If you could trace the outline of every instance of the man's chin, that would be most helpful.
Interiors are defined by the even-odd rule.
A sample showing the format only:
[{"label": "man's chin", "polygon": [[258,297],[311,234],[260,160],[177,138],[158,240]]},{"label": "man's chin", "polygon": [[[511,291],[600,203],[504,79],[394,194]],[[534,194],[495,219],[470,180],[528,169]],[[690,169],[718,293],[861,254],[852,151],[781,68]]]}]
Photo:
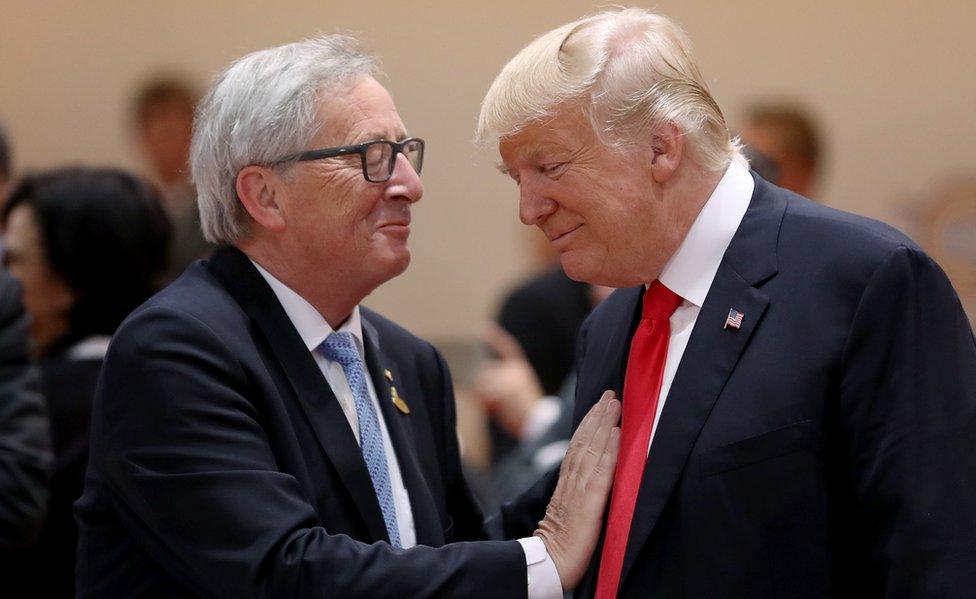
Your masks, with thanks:
[{"label": "man's chin", "polygon": [[567,276],[572,280],[589,284],[615,288],[635,286],[641,283],[638,277],[622,277],[619,267],[615,269],[612,265],[586,259],[577,252],[567,252],[560,255],[560,263]]},{"label": "man's chin", "polygon": [[409,249],[403,248],[396,251],[387,259],[386,264],[387,280],[394,278],[405,272],[411,261],[411,255]]},{"label": "man's chin", "polygon": [[562,252],[559,257],[561,266],[568,277],[573,280],[580,282],[590,283],[594,283],[599,274],[588,261],[584,260],[576,252]]}]

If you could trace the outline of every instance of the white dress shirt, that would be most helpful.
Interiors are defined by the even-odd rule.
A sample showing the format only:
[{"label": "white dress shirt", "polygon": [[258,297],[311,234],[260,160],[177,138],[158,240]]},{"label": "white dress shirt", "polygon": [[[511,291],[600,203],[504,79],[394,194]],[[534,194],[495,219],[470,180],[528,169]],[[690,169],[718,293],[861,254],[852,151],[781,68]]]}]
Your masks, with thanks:
[{"label": "white dress shirt", "polygon": [[[326,358],[322,352],[316,350],[334,330],[316,309],[303,298],[252,260],[253,264],[268,283],[331,387],[356,438],[360,443],[358,421],[354,396],[349,386],[341,364]],[[371,378],[367,375],[366,382],[370,398],[379,421],[392,489],[401,544],[404,549],[416,546],[416,531],[409,496],[404,484],[399,465]],[[365,363],[362,328],[358,305],[337,331],[351,333],[361,360]]]},{"label": "white dress shirt", "polygon": [[[326,359],[322,352],[315,351],[334,330],[313,306],[258,264],[251,260],[258,271],[266,280],[325,377],[339,402],[353,432],[359,442],[358,418],[355,407],[355,400],[340,363]],[[404,485],[396,454],[391,441],[372,381],[366,377],[369,394],[380,425],[394,499],[402,548],[406,549],[416,545],[416,531],[408,493]],[[554,563],[548,554],[541,538],[534,536],[518,540],[524,552],[527,566],[529,599],[559,599],[563,596],[561,584]],[[358,305],[337,331],[352,333],[358,351],[365,364],[361,317]]]},{"label": "white dress shirt", "polygon": [[691,227],[678,249],[666,264],[659,277],[662,284],[682,298],[681,303],[669,320],[670,334],[664,372],[649,447],[652,441],[677,369],[707,294],[727,249],[748,207],[756,184],[747,167],[733,160]]}]

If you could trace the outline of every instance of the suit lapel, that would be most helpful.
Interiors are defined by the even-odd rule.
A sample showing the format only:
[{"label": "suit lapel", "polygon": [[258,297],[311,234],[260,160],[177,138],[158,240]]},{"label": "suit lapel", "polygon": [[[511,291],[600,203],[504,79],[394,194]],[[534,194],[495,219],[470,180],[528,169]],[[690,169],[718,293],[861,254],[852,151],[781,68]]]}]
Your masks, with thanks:
[{"label": "suit lapel", "polygon": [[[587,355],[584,360],[578,378],[574,412],[574,431],[586,414],[599,399],[605,390],[614,390],[618,398],[622,398],[627,363],[632,335],[640,321],[643,286],[618,290],[600,306],[594,314],[589,325],[593,331],[593,342],[587,341]],[[574,593],[574,597],[591,597],[595,592],[600,562],[599,558],[591,560],[587,572]],[[609,508],[609,500],[604,517],[604,525],[593,556],[601,556],[603,547],[606,519]]]},{"label": "suit lapel", "polygon": [[574,413],[574,421],[577,426],[588,411],[599,399],[604,390],[614,390],[618,398],[622,397],[629,348],[633,332],[640,318],[640,309],[643,287],[619,289],[606,301],[607,305],[597,309],[608,316],[605,320],[595,315],[592,321],[593,340],[587,343],[587,355],[581,367],[583,371],[579,372]]},{"label": "suit lapel", "polygon": [[[709,290],[676,373],[655,434],[643,475],[621,574],[622,587],[640,551],[652,532],[682,473],[689,456],[712,409],[754,331],[759,327],[769,303],[768,295],[756,287],[776,274],[776,242],[785,207],[767,192],[767,183],[757,178],[752,201],[726,253]],[[740,328],[723,327],[731,308],[745,315]]]},{"label": "suit lapel", "polygon": [[388,536],[374,489],[359,446],[338,401],[313,358],[267,283],[242,252],[230,246],[216,249],[207,266],[237,301],[261,331],[269,344],[309,421],[322,448],[335,468],[358,510],[373,540],[388,540]]},{"label": "suit lapel", "polygon": [[[405,414],[395,407],[393,401],[393,387],[403,379],[397,365],[382,349],[377,329],[369,322],[365,311],[361,311],[362,317],[366,363],[372,380],[405,486],[409,496],[416,532],[417,544],[440,546],[444,544],[444,538],[435,501],[423,476],[417,451],[419,445],[415,442],[412,421],[416,416]],[[409,403],[411,399],[419,401],[419,398],[402,398]],[[402,395],[402,387],[396,392]]]}]

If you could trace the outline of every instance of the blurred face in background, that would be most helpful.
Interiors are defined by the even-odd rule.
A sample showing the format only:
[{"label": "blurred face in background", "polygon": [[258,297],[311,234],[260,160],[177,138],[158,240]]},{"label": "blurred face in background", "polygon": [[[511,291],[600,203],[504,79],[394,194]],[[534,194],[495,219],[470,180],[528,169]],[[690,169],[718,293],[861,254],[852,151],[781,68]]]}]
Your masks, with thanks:
[{"label": "blurred face in background", "polygon": [[52,270],[45,254],[43,237],[33,208],[28,205],[19,205],[10,212],[4,232],[4,261],[11,274],[21,281],[24,305],[31,318],[30,329],[36,352],[42,354],[49,345],[63,335],[69,328],[69,312],[75,300],[68,285]]},{"label": "blurred face in background", "polygon": [[775,184],[809,198],[813,193],[817,174],[815,163],[792,147],[796,143],[791,143],[791,131],[784,126],[772,122],[752,121],[741,131],[741,139],[744,144],[772,163]]},{"label": "blurred face in background", "polygon": [[155,176],[165,185],[188,181],[188,157],[192,134],[193,116],[193,107],[182,98],[175,98],[162,99],[148,109],[141,124],[140,139],[144,154]]}]

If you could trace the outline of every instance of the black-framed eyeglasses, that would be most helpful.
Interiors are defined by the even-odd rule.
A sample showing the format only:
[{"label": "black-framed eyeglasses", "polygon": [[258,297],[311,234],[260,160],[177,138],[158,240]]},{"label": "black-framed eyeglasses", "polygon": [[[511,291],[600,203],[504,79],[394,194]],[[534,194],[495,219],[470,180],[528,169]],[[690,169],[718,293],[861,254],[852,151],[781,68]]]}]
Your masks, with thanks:
[{"label": "black-framed eyeglasses", "polygon": [[421,173],[423,162],[425,143],[423,139],[413,137],[397,142],[386,140],[375,140],[354,145],[305,151],[285,161],[310,161],[340,156],[358,154],[361,159],[363,176],[368,182],[381,183],[387,181],[391,178],[395,168],[397,155],[403,154],[417,174]]}]

